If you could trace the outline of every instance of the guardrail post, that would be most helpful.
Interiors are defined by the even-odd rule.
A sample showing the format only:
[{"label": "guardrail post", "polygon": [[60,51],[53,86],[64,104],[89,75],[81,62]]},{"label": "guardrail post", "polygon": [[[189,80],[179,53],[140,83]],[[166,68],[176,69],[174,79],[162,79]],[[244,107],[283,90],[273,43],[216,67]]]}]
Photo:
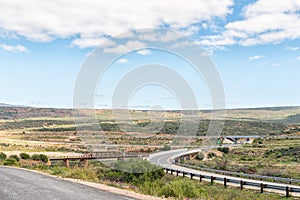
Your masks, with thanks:
[{"label": "guardrail post", "polygon": [[262,182],[260,185],[260,192],[263,193],[264,189],[264,184]]},{"label": "guardrail post", "polygon": [[212,177],[211,175],[211,183],[213,183],[214,179],[213,175]]},{"label": "guardrail post", "polygon": [[194,174],[192,172],[190,175],[191,180],[192,179],[193,179]]},{"label": "guardrail post", "polygon": [[201,183],[202,181],[202,175],[200,173],[199,180]]},{"label": "guardrail post", "polygon": [[289,198],[289,194],[290,190],[289,186],[286,186],[286,198]]},{"label": "guardrail post", "polygon": [[173,175],[173,170],[171,168],[171,175]]},{"label": "guardrail post", "polygon": [[183,176],[184,178],[185,176],[185,172],[182,172]]},{"label": "guardrail post", "polygon": [[240,189],[243,190],[243,187],[244,183],[242,179],[240,182]]},{"label": "guardrail post", "polygon": [[180,175],[179,174],[179,171],[177,169],[176,171],[176,176]]},{"label": "guardrail post", "polygon": [[226,189],[227,185],[227,178],[225,176],[224,181],[224,186]]}]

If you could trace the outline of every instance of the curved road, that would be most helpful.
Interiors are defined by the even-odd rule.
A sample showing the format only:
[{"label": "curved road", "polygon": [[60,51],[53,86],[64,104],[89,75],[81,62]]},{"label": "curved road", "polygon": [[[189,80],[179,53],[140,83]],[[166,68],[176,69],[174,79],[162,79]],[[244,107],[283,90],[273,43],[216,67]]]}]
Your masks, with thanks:
[{"label": "curved road", "polygon": [[[202,171],[189,168],[176,165],[172,162],[172,160],[180,155],[187,154],[191,152],[201,151],[201,149],[188,150],[186,149],[180,149],[178,150],[173,150],[151,154],[149,158],[148,159],[151,163],[159,165],[170,169],[188,172],[189,173],[200,174],[210,176],[234,179],[240,181],[249,181],[249,179],[230,176],[217,174],[215,173]],[[300,186],[290,185],[289,184],[275,183],[272,182],[273,185],[286,187],[287,186],[295,188],[300,189]],[[270,184],[270,182],[255,180],[251,179],[251,182],[261,183],[266,184]],[[271,192],[280,193],[285,193],[277,190],[267,189]],[[256,189],[258,189],[250,186],[245,186],[245,188]],[[227,184],[230,185],[235,186],[239,186],[239,184]],[[300,196],[299,192],[294,194],[296,196]]]},{"label": "curved road", "polygon": [[3,200],[47,200],[51,199],[58,200],[83,200],[81,199],[90,200],[129,200],[133,198],[111,193],[77,183],[72,182],[57,178],[30,171],[20,169],[4,167],[0,167],[0,199]]}]

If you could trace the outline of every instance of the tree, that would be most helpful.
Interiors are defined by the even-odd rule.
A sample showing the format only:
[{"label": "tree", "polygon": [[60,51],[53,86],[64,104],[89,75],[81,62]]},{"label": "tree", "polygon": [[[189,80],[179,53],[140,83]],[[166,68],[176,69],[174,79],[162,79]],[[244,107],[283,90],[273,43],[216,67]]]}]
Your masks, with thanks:
[{"label": "tree", "polygon": [[218,149],[219,151],[224,153],[227,154],[229,153],[229,148],[227,147],[219,147]]},{"label": "tree", "polygon": [[21,159],[28,160],[26,159],[30,159],[30,155],[26,153],[20,153],[20,154]]},{"label": "tree", "polygon": [[7,155],[2,152],[0,152],[0,161],[3,160],[5,160],[7,156]]},{"label": "tree", "polygon": [[9,157],[11,158],[6,159],[3,164],[6,165],[17,165],[17,160],[15,158]]},{"label": "tree", "polygon": [[48,161],[48,157],[46,155],[42,154],[35,154],[33,155],[32,155],[31,159],[37,161],[41,161],[45,163],[49,162]]},{"label": "tree", "polygon": [[13,158],[14,159],[18,162],[19,161],[19,157],[16,155],[10,155],[9,158]]}]

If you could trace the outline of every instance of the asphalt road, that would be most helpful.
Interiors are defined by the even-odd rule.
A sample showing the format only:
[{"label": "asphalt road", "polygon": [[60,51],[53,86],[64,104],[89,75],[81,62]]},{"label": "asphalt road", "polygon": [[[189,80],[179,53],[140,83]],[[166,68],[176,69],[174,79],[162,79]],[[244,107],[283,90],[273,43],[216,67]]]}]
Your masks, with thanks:
[{"label": "asphalt road", "polygon": [[111,193],[77,183],[75,183],[61,179],[25,170],[5,167],[0,167],[0,199],[3,200],[70,200],[129,200],[133,198]]},{"label": "asphalt road", "polygon": [[[192,169],[185,167],[179,166],[172,163],[172,158],[178,157],[178,155],[181,155],[186,154],[189,152],[195,152],[200,151],[200,149],[190,150],[184,149],[180,149],[178,150],[173,150],[151,154],[149,158],[148,159],[151,163],[159,165],[163,167],[166,167],[170,169],[188,172],[189,173],[200,174],[209,176],[220,177],[230,179],[238,180],[238,182],[242,180],[245,181],[249,181],[249,179],[230,176],[217,174],[215,173],[203,171]],[[287,186],[296,188],[300,189],[300,186],[290,185],[291,184],[274,183],[272,182],[273,185],[278,186],[282,186],[286,187]],[[251,180],[251,182],[267,184],[271,183],[270,182],[255,180]],[[284,191],[282,192],[275,190],[270,189],[269,191],[271,191],[277,193],[284,193]],[[245,186],[245,188],[248,187],[246,188],[258,189],[255,187],[251,187]],[[239,186],[239,184],[229,184],[227,185]],[[299,192],[294,194],[296,196],[300,196]]]}]

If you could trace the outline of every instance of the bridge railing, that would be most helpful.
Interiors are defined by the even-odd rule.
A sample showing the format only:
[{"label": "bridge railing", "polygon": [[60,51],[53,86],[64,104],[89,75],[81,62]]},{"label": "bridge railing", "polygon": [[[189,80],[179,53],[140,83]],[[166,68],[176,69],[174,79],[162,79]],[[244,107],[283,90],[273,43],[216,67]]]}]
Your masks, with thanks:
[{"label": "bridge railing", "polygon": [[165,167],[163,169],[168,173],[179,176],[180,175],[184,177],[189,177],[192,179],[199,178],[200,182],[204,180],[209,181],[212,183],[215,181],[223,182],[225,188],[226,186],[227,188],[227,183],[230,183],[236,186],[240,187],[241,190],[244,190],[244,186],[248,186],[254,189],[260,190],[261,193],[263,193],[265,189],[280,191],[284,193],[287,198],[290,197],[291,193],[295,194],[300,195],[300,188],[295,187],[291,186],[282,186],[270,183],[260,183],[249,180],[245,181],[243,180],[239,180],[232,178],[224,177],[220,176],[206,175],[204,174],[187,172],[183,170],[177,170]]},{"label": "bridge railing", "polygon": [[51,157],[50,160],[57,160],[74,159],[96,159],[100,158],[98,159],[104,158],[102,159],[109,158],[120,158],[125,157],[123,158],[136,157],[149,157],[149,154],[144,153],[132,152],[112,152],[106,151],[108,152],[95,152],[79,156],[65,156],[55,157]]}]

